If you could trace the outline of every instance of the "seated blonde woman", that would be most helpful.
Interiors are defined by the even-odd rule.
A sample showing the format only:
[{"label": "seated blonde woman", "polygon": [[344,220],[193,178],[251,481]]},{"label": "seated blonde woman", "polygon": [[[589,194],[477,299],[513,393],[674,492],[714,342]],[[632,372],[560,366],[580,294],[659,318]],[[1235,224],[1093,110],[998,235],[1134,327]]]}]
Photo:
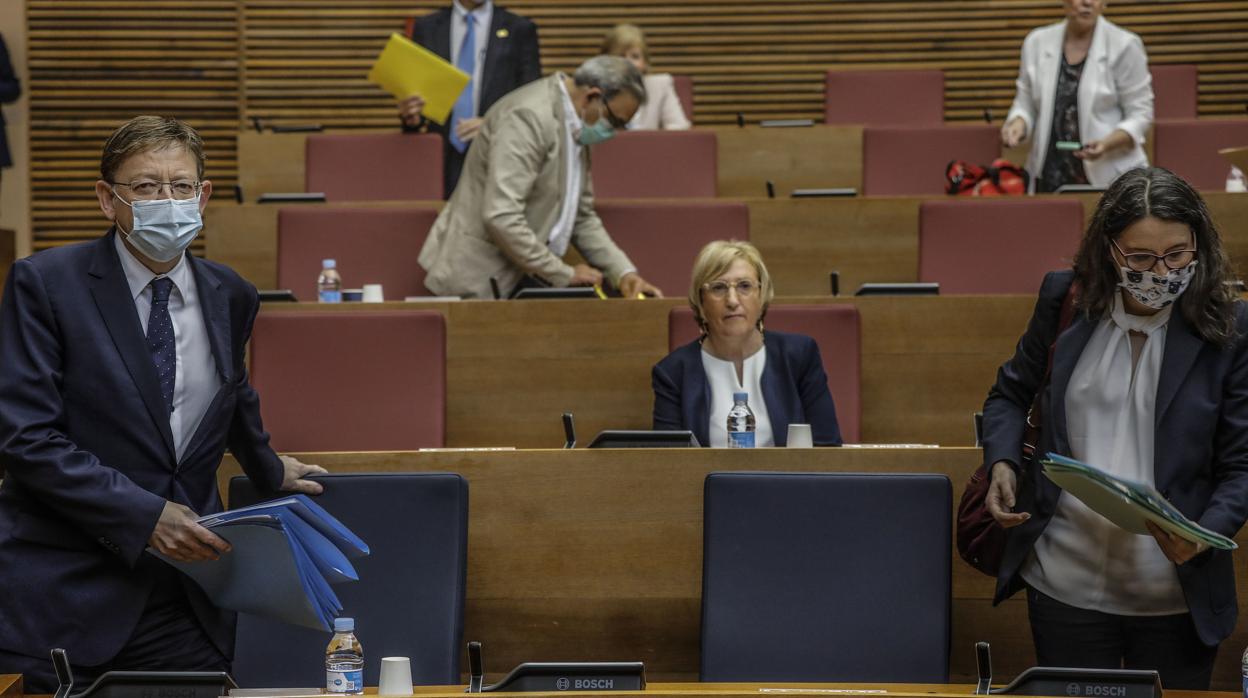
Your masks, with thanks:
[{"label": "seated blonde woman", "polygon": [[619,24],[612,28],[604,39],[600,53],[624,57],[632,62],[643,75],[647,98],[628,125],[629,130],[685,130],[691,128],[691,122],[683,110],[671,75],[666,73],[648,74],[649,54],[644,34],[640,28],[631,24]]},{"label": "seated blonde woman", "polygon": [[652,369],[652,384],[655,395],[652,427],[657,430],[691,430],[704,446],[727,447],[727,415],[733,404],[733,393],[745,391],[756,418],[755,441],[757,446],[785,446],[789,424],[810,424],[814,445],[839,446],[843,442],[817,343],[809,336],[763,330],[763,320],[774,292],[769,275],[757,248],[746,242],[715,241],[702,249],[695,263],[689,301],[702,332],[701,338],[672,352]]}]

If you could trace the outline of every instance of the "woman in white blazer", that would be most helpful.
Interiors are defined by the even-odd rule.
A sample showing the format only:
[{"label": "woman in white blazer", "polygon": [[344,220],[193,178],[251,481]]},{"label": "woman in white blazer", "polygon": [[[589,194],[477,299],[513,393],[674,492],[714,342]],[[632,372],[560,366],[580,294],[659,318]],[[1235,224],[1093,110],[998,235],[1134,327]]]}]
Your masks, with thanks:
[{"label": "woman in white blazer", "polygon": [[1015,98],[1002,130],[1002,144],[1011,148],[1030,138],[1031,146],[1026,166],[1038,192],[1052,191],[1063,184],[1085,184],[1106,188],[1120,173],[1149,164],[1143,146],[1154,115],[1154,100],[1144,44],[1139,36],[1103,19],[1104,0],[1064,0],[1067,17],[1065,21],[1033,30],[1023,44]]},{"label": "woman in white blazer", "polygon": [[648,74],[649,54],[644,34],[640,28],[631,24],[619,24],[612,28],[604,39],[600,53],[621,56],[631,61],[643,75],[647,98],[628,125],[629,130],[685,130],[691,128],[691,122],[684,112],[675,89],[673,77],[666,73]]}]

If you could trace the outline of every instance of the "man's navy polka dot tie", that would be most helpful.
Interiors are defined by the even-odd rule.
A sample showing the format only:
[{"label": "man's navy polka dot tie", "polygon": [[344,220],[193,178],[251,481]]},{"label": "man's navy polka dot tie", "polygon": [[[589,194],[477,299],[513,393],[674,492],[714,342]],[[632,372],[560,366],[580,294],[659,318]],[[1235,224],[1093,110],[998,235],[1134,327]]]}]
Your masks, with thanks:
[{"label": "man's navy polka dot tie", "polygon": [[153,293],[147,328],[147,344],[156,369],[162,396],[169,412],[173,412],[173,398],[175,386],[176,368],[175,338],[168,306],[169,296],[174,284],[168,277],[159,277],[151,282]]}]

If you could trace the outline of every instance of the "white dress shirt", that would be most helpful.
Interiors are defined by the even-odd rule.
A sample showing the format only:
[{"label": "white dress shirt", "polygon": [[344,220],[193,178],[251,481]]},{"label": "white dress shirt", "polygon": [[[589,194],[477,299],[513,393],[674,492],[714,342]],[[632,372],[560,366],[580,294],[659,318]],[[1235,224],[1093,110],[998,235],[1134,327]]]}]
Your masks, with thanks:
[{"label": "white dress shirt", "polygon": [[775,445],[774,436],[762,390],[761,381],[766,362],[766,350],[765,346],[744,360],[742,369],[743,379],[739,381],[735,363],[712,356],[704,347],[701,352],[702,363],[711,394],[708,436],[711,447],[723,448],[728,446],[727,422],[728,414],[734,405],[733,393],[745,391],[748,395],[748,404],[755,417],[755,447],[770,447]]},{"label": "white dress shirt", "polygon": [[[180,462],[186,449],[222,383],[222,379],[212,355],[204,316],[200,305],[196,280],[184,254],[177,265],[166,275],[173,283],[168,306],[174,332],[176,360],[173,408],[169,418],[177,458]],[[153,295],[151,283],[158,276],[132,255],[122,242],[122,233],[115,234],[115,244],[143,331],[146,336]]]},{"label": "white dress shirt", "polygon": [[548,235],[548,246],[555,255],[562,257],[567,251],[574,230],[581,191],[583,173],[582,146],[577,139],[583,126],[583,120],[578,116],[564,81],[560,80],[559,85],[562,97],[564,116],[564,135],[565,179],[562,205],[559,216]]},{"label": "white dress shirt", "polygon": [[[473,115],[480,116],[480,97],[484,63],[489,41],[493,10],[492,0],[487,0],[471,12],[474,23],[474,34],[476,57],[470,83],[473,91]],[[457,0],[452,2],[451,43],[451,64],[457,65],[467,27],[466,18],[470,12]]]},{"label": "white dress shirt", "polygon": [[[1171,306],[1150,317],[1126,314],[1120,293],[1116,293],[1113,311],[1094,330],[1072,373],[1065,399],[1071,455],[1116,476],[1153,486],[1154,482],[1155,401]],[[1094,512],[1076,498],[1062,492],[1053,517],[1020,572],[1025,580],[1038,590],[1068,605],[1114,614],[1143,616],[1188,613],[1175,565],[1166,558],[1153,536],[1129,533]],[[1132,366],[1131,330],[1147,335],[1137,361]]]}]

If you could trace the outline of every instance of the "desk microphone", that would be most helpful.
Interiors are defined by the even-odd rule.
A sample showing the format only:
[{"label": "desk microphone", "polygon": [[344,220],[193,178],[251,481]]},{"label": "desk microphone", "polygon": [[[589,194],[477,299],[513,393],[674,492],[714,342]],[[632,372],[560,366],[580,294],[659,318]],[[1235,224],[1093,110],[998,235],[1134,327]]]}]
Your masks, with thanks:
[{"label": "desk microphone", "polygon": [[576,437],[573,417],[573,413],[569,412],[564,412],[562,416],[563,425],[565,433],[565,440],[564,449],[571,449],[575,447],[576,443]]}]

